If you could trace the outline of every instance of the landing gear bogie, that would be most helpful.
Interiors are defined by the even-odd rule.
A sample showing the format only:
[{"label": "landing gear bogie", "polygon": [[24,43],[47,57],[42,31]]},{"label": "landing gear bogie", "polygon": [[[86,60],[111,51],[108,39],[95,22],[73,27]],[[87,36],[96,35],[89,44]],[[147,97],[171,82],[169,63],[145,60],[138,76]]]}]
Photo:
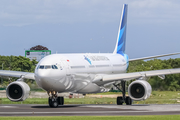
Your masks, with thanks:
[{"label": "landing gear bogie", "polygon": [[126,82],[125,81],[121,81],[121,88],[123,89],[120,89],[117,85],[113,84],[118,90],[122,91],[122,96],[118,96],[117,99],[117,105],[123,105],[123,103],[126,103],[126,105],[132,105],[132,99],[128,96],[126,96],[126,92],[125,85]]},{"label": "landing gear bogie", "polygon": [[123,103],[126,103],[126,105],[132,105],[132,99],[128,96],[124,98],[122,96],[118,96],[120,97],[117,97],[117,105],[123,105]]}]

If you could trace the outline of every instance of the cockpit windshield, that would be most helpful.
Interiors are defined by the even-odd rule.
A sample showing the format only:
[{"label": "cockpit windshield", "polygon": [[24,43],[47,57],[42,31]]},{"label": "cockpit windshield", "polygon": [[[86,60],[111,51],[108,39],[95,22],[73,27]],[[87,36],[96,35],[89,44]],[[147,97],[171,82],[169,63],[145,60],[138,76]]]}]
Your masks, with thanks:
[{"label": "cockpit windshield", "polygon": [[44,69],[44,66],[40,65],[42,66],[39,66],[39,69]]},{"label": "cockpit windshield", "polygon": [[37,68],[40,69],[57,69],[59,68],[55,65],[41,65]]},{"label": "cockpit windshield", "polygon": [[49,65],[45,66],[45,69],[49,69],[53,68]]},{"label": "cockpit windshield", "polygon": [[58,69],[56,65],[52,65],[52,69]]}]

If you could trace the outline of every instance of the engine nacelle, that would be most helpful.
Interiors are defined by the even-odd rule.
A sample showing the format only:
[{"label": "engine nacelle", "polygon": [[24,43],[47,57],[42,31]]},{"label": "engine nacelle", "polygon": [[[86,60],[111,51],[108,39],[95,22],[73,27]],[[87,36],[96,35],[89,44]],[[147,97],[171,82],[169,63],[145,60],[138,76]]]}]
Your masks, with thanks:
[{"label": "engine nacelle", "polygon": [[152,87],[151,86],[147,81],[141,80],[137,80],[133,82],[129,85],[128,90],[128,94],[130,98],[136,101],[144,100],[150,97],[152,91]]},{"label": "engine nacelle", "polygon": [[7,86],[6,90],[6,94],[9,100],[17,102],[15,101],[23,101],[28,98],[30,90],[30,87],[24,82],[20,81],[16,81],[11,83]]}]

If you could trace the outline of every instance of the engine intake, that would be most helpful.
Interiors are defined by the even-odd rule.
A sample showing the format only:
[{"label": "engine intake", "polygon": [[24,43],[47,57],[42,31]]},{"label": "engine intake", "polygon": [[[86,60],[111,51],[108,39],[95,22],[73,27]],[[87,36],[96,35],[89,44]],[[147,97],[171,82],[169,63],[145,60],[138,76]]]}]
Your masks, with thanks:
[{"label": "engine intake", "polygon": [[16,81],[11,83],[7,86],[6,90],[6,94],[9,100],[14,101],[23,101],[28,98],[30,90],[29,86],[24,82],[20,81]]},{"label": "engine intake", "polygon": [[139,101],[140,100],[144,100],[150,97],[152,90],[151,86],[147,81],[141,80],[137,80],[133,82],[129,85],[128,89],[128,93],[131,99]]}]

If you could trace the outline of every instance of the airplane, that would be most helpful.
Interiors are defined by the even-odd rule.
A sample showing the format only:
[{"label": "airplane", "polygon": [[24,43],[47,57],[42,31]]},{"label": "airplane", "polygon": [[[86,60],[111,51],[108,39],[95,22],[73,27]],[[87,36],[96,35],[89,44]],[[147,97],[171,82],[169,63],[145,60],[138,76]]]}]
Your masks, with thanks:
[{"label": "airplane", "polygon": [[[30,91],[30,87],[24,82],[24,79],[31,79],[36,81],[37,85],[46,91],[49,96],[48,101],[50,107],[54,108],[64,104],[64,97],[58,95],[58,93],[68,92],[73,93],[78,93],[82,94],[95,93],[107,92],[110,90],[108,86],[112,85],[121,90],[122,92],[122,96],[117,97],[117,105],[122,105],[124,102],[127,105],[131,105],[133,100],[136,101],[145,100],[150,97],[152,90],[151,85],[147,81],[149,77],[154,76],[158,76],[163,77],[164,75],[180,73],[180,68],[174,69],[155,70],[129,73],[126,73],[128,69],[129,63],[132,61],[149,59],[166,56],[180,54],[180,53],[176,53],[159,55],[147,57],[133,59],[129,59],[127,54],[125,54],[126,33],[127,25],[127,15],[128,5],[124,4],[123,6],[120,23],[117,39],[116,45],[113,53],[90,53],[68,54],[55,54],[49,55],[40,60],[35,69],[35,73],[15,71],[0,70],[0,76],[13,77],[19,78],[17,80],[9,84],[6,89],[6,94],[8,99],[12,101],[23,101],[27,99],[29,95]],[[128,87],[128,96],[126,96],[126,82],[135,79]],[[120,88],[119,83],[122,87]]]}]

